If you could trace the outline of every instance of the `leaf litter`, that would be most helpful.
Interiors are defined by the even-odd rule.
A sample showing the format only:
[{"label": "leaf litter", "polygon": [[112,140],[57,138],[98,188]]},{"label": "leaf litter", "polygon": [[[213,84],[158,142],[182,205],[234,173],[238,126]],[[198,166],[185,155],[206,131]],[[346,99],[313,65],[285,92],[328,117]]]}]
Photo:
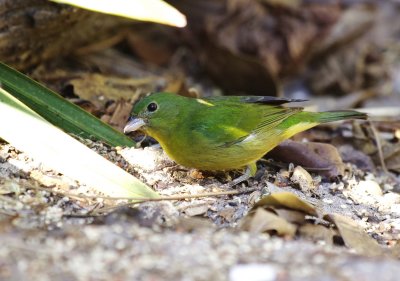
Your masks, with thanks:
[{"label": "leaf litter", "polygon": [[[332,2],[325,6],[312,1],[304,8],[302,1],[240,1],[203,1],[200,8],[209,11],[189,16],[189,20],[199,17],[185,34],[186,39],[205,35],[207,45],[195,49],[177,48],[180,44],[176,31],[165,28],[161,33],[153,26],[140,28],[119,38],[141,59],[152,62],[151,67],[134,61],[118,48],[90,51],[72,58],[67,64],[61,59],[35,68],[31,74],[117,128],[122,128],[131,104],[147,92],[165,90],[188,95],[217,95],[222,92],[201,79],[193,66],[202,65],[222,89],[244,90],[273,94],[281,88],[290,89],[294,72],[307,67],[300,78],[300,91],[284,92],[289,95],[301,93],[306,95],[305,86],[314,93],[335,95],[330,98],[311,99],[315,110],[330,110],[346,107],[368,107],[377,133],[372,131],[370,123],[349,123],[321,126],[295,136],[292,141],[283,143],[267,156],[269,165],[260,160],[258,176],[235,188],[236,193],[227,194],[221,185],[240,175],[236,172],[212,173],[194,171],[175,165],[149,138],[142,142],[144,148],[111,148],[101,143],[83,140],[86,145],[151,186],[162,196],[180,198],[175,200],[143,203],[133,208],[126,199],[109,200],[94,190],[49,169],[4,142],[0,142],[0,233],[4,246],[0,251],[0,277],[11,281],[16,271],[19,279],[62,280],[111,280],[166,280],[240,280],[235,278],[257,274],[269,280],[335,280],[395,280],[399,277],[400,201],[398,109],[389,110],[383,106],[400,104],[392,92],[397,84],[396,44],[382,51],[380,41],[368,44],[382,26],[382,18],[395,15],[387,9],[383,12],[371,5],[342,5]],[[372,17],[378,22],[372,34],[366,31],[373,24]],[[196,30],[201,22],[206,22],[205,30]],[[197,5],[176,0],[176,5]],[[382,162],[387,166],[387,174],[380,167]],[[198,61],[192,58],[194,53],[203,58]],[[215,196],[189,197],[205,193]],[[387,32],[396,32],[394,24]],[[91,65],[90,71],[81,65]]]}]

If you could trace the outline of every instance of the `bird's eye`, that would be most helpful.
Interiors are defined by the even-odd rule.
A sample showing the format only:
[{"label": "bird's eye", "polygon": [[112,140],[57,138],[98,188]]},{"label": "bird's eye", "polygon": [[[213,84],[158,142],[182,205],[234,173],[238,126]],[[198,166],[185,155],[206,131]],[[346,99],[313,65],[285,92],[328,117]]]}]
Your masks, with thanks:
[{"label": "bird's eye", "polygon": [[157,110],[158,107],[156,103],[152,102],[153,103],[148,104],[147,109],[149,112],[153,112]]}]

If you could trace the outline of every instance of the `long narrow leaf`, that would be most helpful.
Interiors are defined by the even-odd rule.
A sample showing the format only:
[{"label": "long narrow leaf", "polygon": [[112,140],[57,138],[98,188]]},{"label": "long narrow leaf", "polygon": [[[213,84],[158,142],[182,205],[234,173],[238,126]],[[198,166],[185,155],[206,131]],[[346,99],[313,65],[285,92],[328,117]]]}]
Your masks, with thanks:
[{"label": "long narrow leaf", "polygon": [[0,82],[2,87],[14,96],[47,120],[53,124],[67,132],[72,133],[85,138],[92,138],[103,141],[114,146],[133,146],[134,142],[129,138],[76,105],[64,99],[64,98],[21,73],[11,68],[4,64],[0,63]]},{"label": "long narrow leaf", "polygon": [[140,181],[114,164],[102,157],[59,129],[55,127],[27,107],[3,89],[0,88],[0,137],[7,141],[18,149],[25,152],[32,157],[57,171],[92,187],[110,196],[116,196],[141,198],[146,197],[158,197],[157,193]]},{"label": "long narrow leaf", "polygon": [[170,5],[163,1],[159,0],[84,0],[86,1],[78,0],[51,0],[49,1],[68,4],[94,11],[105,13],[138,20],[155,22],[180,27],[186,26],[186,17],[181,13]]}]

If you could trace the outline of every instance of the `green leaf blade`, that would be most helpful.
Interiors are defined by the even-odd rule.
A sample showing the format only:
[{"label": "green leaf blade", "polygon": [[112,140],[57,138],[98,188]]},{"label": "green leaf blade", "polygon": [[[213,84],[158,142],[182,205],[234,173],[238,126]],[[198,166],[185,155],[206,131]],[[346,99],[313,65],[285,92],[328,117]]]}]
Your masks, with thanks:
[{"label": "green leaf blade", "polygon": [[131,139],[82,109],[78,106],[66,100],[56,93],[45,87],[21,73],[11,68],[4,64],[0,63],[0,80],[1,86],[11,94],[51,123],[67,132],[75,134],[82,137],[95,139],[103,141],[112,146],[134,146],[135,144]]}]

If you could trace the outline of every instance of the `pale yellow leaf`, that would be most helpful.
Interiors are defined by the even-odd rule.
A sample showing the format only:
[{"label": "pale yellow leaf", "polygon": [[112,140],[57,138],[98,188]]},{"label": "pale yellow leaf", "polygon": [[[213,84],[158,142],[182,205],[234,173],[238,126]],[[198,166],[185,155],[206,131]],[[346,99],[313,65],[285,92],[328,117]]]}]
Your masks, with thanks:
[{"label": "pale yellow leaf", "polygon": [[67,4],[94,11],[138,20],[155,22],[179,27],[183,27],[187,25],[186,17],[181,13],[170,5],[160,0],[83,0],[49,0],[51,1],[59,3]]},{"label": "pale yellow leaf", "polygon": [[0,88],[0,137],[5,140],[18,149],[26,153],[36,160],[40,161],[49,167],[55,170],[96,189],[105,194],[110,196],[125,197],[158,197],[157,193],[140,181],[131,175],[85,146],[81,143],[65,133],[51,124],[13,97],[3,89]]}]

